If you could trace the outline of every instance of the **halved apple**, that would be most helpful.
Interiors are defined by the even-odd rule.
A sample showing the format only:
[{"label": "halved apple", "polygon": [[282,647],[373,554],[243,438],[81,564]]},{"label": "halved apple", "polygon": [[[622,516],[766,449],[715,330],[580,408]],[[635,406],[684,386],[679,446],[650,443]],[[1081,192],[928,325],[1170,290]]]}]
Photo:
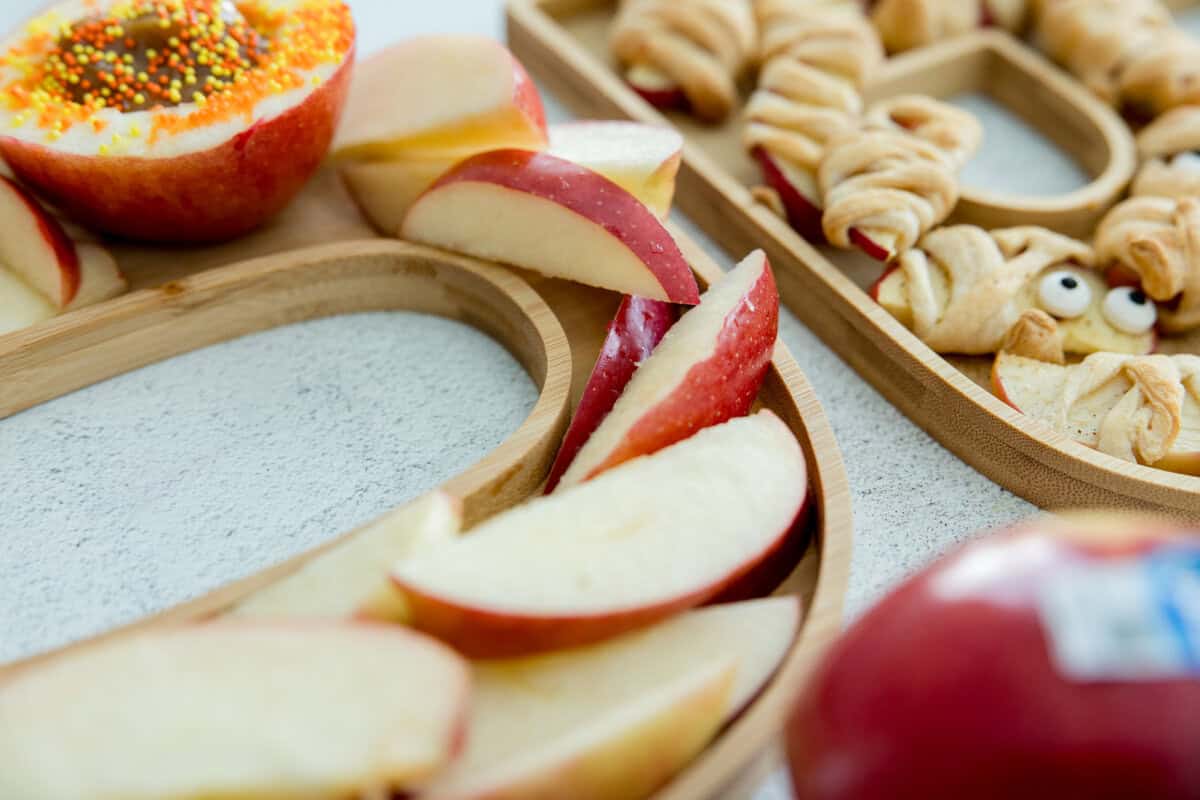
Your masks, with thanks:
[{"label": "halved apple", "polygon": [[[71,218],[91,228],[135,239],[169,242],[202,242],[229,239],[254,229],[284,207],[320,165],[329,146],[349,86],[355,36],[349,9],[341,0],[273,0],[269,10],[244,15],[234,3],[207,3],[210,14],[172,17],[162,26],[152,3],[107,4],[101,12],[78,0],[67,0],[52,6],[5,43],[0,61],[0,152],[18,178]],[[78,64],[82,74],[74,83],[57,79],[56,65]],[[73,48],[86,46],[96,46],[87,62],[80,61]],[[124,37],[110,35],[113,27],[125,31]]]},{"label": "halved apple", "polygon": [[638,297],[626,297],[609,326],[602,348],[547,479],[546,494],[554,491],[563,475],[585,443],[610,412],[640,365],[646,361],[677,319],[676,308],[670,304]]},{"label": "halved apple", "polygon": [[609,414],[584,445],[561,480],[564,486],[577,484],[630,459],[651,453],[689,436],[704,427],[747,413],[755,400],[775,347],[778,324],[778,293],[768,260],[762,251],[755,251],[708,290],[699,306],[686,314],[667,334],[652,356],[639,368]]},{"label": "halved apple", "polygon": [[462,525],[461,501],[443,492],[435,491],[362,528],[283,579],[251,595],[231,610],[231,615],[241,617],[275,617],[339,618],[352,617],[399,622],[405,619],[407,610],[402,597],[390,580],[390,570],[399,561],[430,550],[457,537]]},{"label": "halved apple", "polygon": [[654,627],[595,646],[526,659],[475,663],[471,720],[463,756],[429,786],[422,797],[534,799],[549,797],[593,798],[646,797],[686,765],[722,725],[742,709],[775,672],[795,637],[801,612],[794,596],[699,609]]},{"label": "halved apple", "polygon": [[651,210],[607,177],[551,154],[509,149],[482,153],[455,166],[414,203],[400,229],[403,238],[615,291],[674,303],[695,304],[700,296],[690,268],[669,232]]},{"label": "halved apple", "polygon": [[[1063,366],[1001,352],[996,358],[992,373],[992,388],[999,398],[1017,410],[1090,447],[1096,447],[1099,441],[1101,423],[1129,390],[1129,386],[1117,381],[1104,389],[1084,395],[1071,405],[1065,419],[1063,413],[1063,399],[1068,381],[1078,365]],[[1165,458],[1153,465],[1161,469],[1188,474],[1200,475],[1200,405],[1190,391],[1184,390],[1180,429]]]},{"label": "halved apple", "polygon": [[600,641],[658,621],[711,599],[782,547],[805,499],[807,478],[804,456],[787,426],[768,411],[707,429],[655,455],[639,459],[578,486],[533,501],[492,520],[430,554],[403,561],[392,573],[411,608],[410,625],[447,641],[471,657],[500,657],[530,654]]},{"label": "halved apple", "polygon": [[[681,159],[682,137],[672,129],[629,122],[605,122],[567,123],[550,127],[549,153],[600,173],[638,198],[662,219],[668,215],[674,194],[675,180]],[[480,145],[477,150],[441,153],[407,152],[386,161],[347,162],[340,167],[342,177],[359,207],[377,229],[388,235],[396,235],[408,210],[419,196],[453,166],[468,157],[486,151],[511,146],[509,141],[499,139],[488,146]]]},{"label": "halved apple", "polygon": [[381,160],[424,154],[458,153],[460,158],[482,150],[503,147],[542,149],[547,141],[545,115],[539,92],[522,65],[504,45],[486,37],[470,35],[442,35],[413,38],[382,51],[363,62],[357,72],[344,118],[333,145],[337,158]]},{"label": "halved apple", "polygon": [[66,654],[0,685],[0,797],[34,800],[84,797],[159,800],[211,797],[255,798],[381,796],[423,783],[445,766],[461,746],[468,705],[469,671],[464,660],[437,642],[401,628],[369,625],[213,623],[127,635]]}]

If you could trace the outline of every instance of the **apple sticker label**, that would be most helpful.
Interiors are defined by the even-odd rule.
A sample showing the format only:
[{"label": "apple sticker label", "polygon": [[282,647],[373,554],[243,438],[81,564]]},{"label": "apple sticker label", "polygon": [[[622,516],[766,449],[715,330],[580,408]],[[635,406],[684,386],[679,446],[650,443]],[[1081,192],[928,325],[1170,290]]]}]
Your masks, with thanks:
[{"label": "apple sticker label", "polygon": [[1086,561],[1077,564],[1047,582],[1039,596],[1039,611],[1053,659],[1064,677],[1081,682],[1116,681],[1148,681],[1200,677],[1200,547],[1180,546],[1114,561]]}]

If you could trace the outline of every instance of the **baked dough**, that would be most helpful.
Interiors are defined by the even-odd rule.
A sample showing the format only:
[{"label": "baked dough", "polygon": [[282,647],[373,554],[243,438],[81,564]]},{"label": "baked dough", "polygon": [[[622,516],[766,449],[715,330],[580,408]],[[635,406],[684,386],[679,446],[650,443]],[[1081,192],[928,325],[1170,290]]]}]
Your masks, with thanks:
[{"label": "baked dough", "polygon": [[1200,42],[1176,26],[1169,9],[1158,0],[1043,0],[1038,23],[1038,40],[1047,54],[1072,72],[1088,87],[1107,102],[1136,118],[1152,119],[1178,106],[1200,102]]},{"label": "baked dough", "polygon": [[874,68],[882,62],[883,52],[877,37],[856,0],[756,0],[755,11],[760,30],[760,58],[763,64],[758,85],[747,106],[743,143],[748,151],[765,150],[786,172],[792,184],[818,209],[822,203],[816,183],[816,172],[829,142],[850,135],[857,129],[862,111],[861,90]]},{"label": "baked dough", "polygon": [[1186,462],[1196,458],[1195,427],[1200,399],[1200,357],[1192,355],[1160,355],[1132,356],[1109,353],[1095,353],[1077,364],[1066,366],[1045,365],[1005,353],[997,357],[997,374],[1004,378],[1039,382],[1022,399],[1029,401],[1023,411],[1066,436],[1124,461],[1170,468],[1190,467]]},{"label": "baked dough", "polygon": [[924,96],[899,96],[880,103],[867,112],[865,125],[855,134],[840,139],[827,150],[818,172],[819,186],[825,203],[823,230],[830,243],[845,248],[853,246],[851,232],[858,231],[893,257],[911,248],[922,236],[946,219],[958,200],[957,171],[978,146],[983,130],[972,114]]},{"label": "baked dough", "polygon": [[1027,18],[1028,4],[1025,0],[878,0],[871,13],[871,18],[889,52],[896,53],[924,46],[986,26],[996,26],[1015,33],[1022,29]]},{"label": "baked dough", "polygon": [[1166,113],[1144,128],[1137,136],[1137,143],[1142,165],[1135,179],[1132,191],[1133,195],[1172,197],[1200,197],[1200,106],[1181,106]]},{"label": "baked dough", "polygon": [[750,0],[622,0],[610,41],[613,54],[626,67],[639,66],[650,69],[678,85],[687,97],[694,113],[706,121],[722,121],[738,102],[737,81],[756,56],[757,27]]},{"label": "baked dough", "polygon": [[[1153,197],[1130,197],[1109,212],[1098,227],[1095,244],[1098,260],[1103,265],[1120,264],[1140,276],[1143,292],[1160,303],[1159,323],[1166,332],[1181,333],[1200,327],[1200,199]],[[1177,298],[1178,304],[1160,305]]]}]

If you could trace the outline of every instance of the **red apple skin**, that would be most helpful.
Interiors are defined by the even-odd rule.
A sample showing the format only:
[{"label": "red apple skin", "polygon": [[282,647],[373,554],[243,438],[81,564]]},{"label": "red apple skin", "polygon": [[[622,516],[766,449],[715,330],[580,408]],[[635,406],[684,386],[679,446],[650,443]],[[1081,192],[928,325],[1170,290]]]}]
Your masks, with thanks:
[{"label": "red apple skin", "polygon": [[893,257],[892,253],[879,245],[855,228],[850,230],[849,235],[850,241],[856,245],[861,251],[871,258],[884,263],[890,262]]},{"label": "red apple skin", "polygon": [[1012,400],[1007,393],[1002,379],[997,361],[993,365],[991,372],[991,383],[993,392],[1000,400],[1019,412],[1022,411]]},{"label": "red apple skin", "polygon": [[544,141],[548,141],[547,124],[543,101],[537,87],[520,61],[514,55],[512,59],[514,76],[514,103],[520,112],[533,123],[536,128],[542,132]]},{"label": "red apple skin", "polygon": [[468,606],[418,590],[393,578],[394,582],[404,594],[410,615],[407,624],[448,644],[466,657],[474,659],[514,658],[593,644],[657,623],[689,609],[703,605],[741,583],[766,560],[779,553],[795,526],[788,526],[759,553],[733,569],[719,580],[683,595],[650,605],[591,615],[527,615]]},{"label": "red apple skin", "polygon": [[445,186],[464,181],[472,181],[502,186],[556,203],[602,227],[635,254],[655,275],[670,302],[692,306],[700,302],[699,290],[689,265],[662,222],[642,203],[607,178],[591,170],[550,154],[516,149],[503,149],[483,153],[464,160],[444,174],[425,194],[432,193]]},{"label": "red apple skin", "polygon": [[869,296],[874,300],[878,302],[882,285],[894,272],[900,268],[898,264],[887,267],[878,279],[869,287],[868,292]]},{"label": "red apple skin", "polygon": [[656,89],[643,87],[631,81],[627,80],[628,85],[641,97],[654,107],[663,111],[689,111],[690,103],[684,91],[678,87],[663,89]]},{"label": "red apple skin", "polygon": [[1023,564],[1004,575],[1002,603],[974,593],[944,600],[930,587],[936,576],[963,556],[956,555],[907,582],[855,625],[829,653],[794,712],[787,729],[788,753],[798,800],[1010,800],[1172,798],[1200,798],[1200,680],[1179,678],[1133,682],[1069,682],[1050,661],[1044,629],[1035,607],[1036,593],[1048,575],[1068,562],[1137,553],[1196,534],[1165,530],[1165,523],[1127,519],[1121,522],[1130,540],[1087,544],[1041,520],[999,539],[1008,548],[1036,537],[1054,549],[1050,564]]},{"label": "red apple skin", "polygon": [[133,240],[166,243],[208,243],[233,239],[259,227],[286,206],[319,167],[329,147],[349,89],[354,57],[353,49],[334,75],[299,105],[270,120],[254,124],[230,140],[211,149],[172,158],[73,155],[7,137],[0,137],[0,152],[18,178],[74,220],[90,228]]},{"label": "red apple skin", "polygon": [[822,210],[789,181],[772,156],[762,147],[758,147],[753,150],[752,155],[759,165],[766,185],[775,190],[783,203],[789,224],[809,242],[820,244],[826,241],[821,222],[823,214]]},{"label": "red apple skin", "polygon": [[1126,287],[1124,286],[1136,287],[1140,286],[1141,282],[1140,276],[1133,270],[1121,264],[1113,264],[1106,269],[1104,275],[1109,288]]},{"label": "red apple skin", "polygon": [[668,303],[627,295],[609,326],[607,335],[574,416],[551,469],[545,491],[546,495],[553,491],[579,451],[611,410],[641,363],[648,358],[678,318],[676,307]]},{"label": "red apple skin", "polygon": [[64,308],[76,297],[81,281],[80,263],[74,241],[55,218],[33,197],[21,186],[7,177],[0,176],[6,187],[16,194],[25,205],[36,221],[40,234],[54,251],[56,261],[60,269],[60,297],[50,298],[57,307]]},{"label": "red apple skin", "polygon": [[678,387],[656,405],[645,412],[608,456],[588,473],[584,481],[631,459],[651,454],[689,437],[700,430],[748,414],[760,389],[771,360],[778,332],[779,298],[776,283],[769,263],[765,258],[762,273],[742,299],[726,317],[713,352],[709,358],[692,366]]}]

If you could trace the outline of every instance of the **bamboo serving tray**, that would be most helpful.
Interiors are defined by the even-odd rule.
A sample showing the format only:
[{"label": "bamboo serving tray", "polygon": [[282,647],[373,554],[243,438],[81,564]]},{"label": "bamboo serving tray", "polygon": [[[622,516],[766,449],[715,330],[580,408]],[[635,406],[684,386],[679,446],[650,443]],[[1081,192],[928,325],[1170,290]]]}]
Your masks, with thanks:
[{"label": "bamboo serving tray", "polygon": [[[626,86],[614,70],[606,42],[616,6],[612,0],[509,0],[508,23],[510,45],[532,74],[574,111],[582,116],[623,117],[656,124],[674,124],[686,139],[676,205],[730,252],[764,247],[773,263],[784,301],[799,318],[906,415],[970,465],[1009,490],[1047,509],[1096,507],[1164,511],[1200,520],[1200,478],[1127,463],[1086,447],[1015,411],[987,390],[991,359],[940,357],[868,297],[865,290],[883,272],[880,265],[858,255],[812,246],[751,196],[749,188],[760,181],[758,169],[741,148],[738,114],[721,126],[706,126],[684,114],[661,114]],[[943,97],[965,91],[985,91],[1075,157],[1092,179],[1085,188],[1060,197],[1026,197],[966,189],[953,221],[969,221],[989,227],[1033,222],[1088,238],[1097,219],[1120,195],[1136,164],[1131,133],[1117,115],[1023,43],[1002,33],[984,30],[891,59],[866,91],[868,101],[901,92],[921,92]],[[1196,339],[1175,346],[1195,352]]]},{"label": "bamboo serving tray", "polygon": [[[527,420],[491,454],[441,487],[461,499],[470,525],[538,493],[620,299],[612,293],[534,276],[416,245],[376,238],[330,171],[325,170],[270,228],[229,245],[183,251],[122,246],[114,251],[136,290],[131,294],[0,338],[0,418],[151,363],[256,331],[319,317],[369,310],[410,310],[436,314],[469,324],[497,339],[515,356],[541,391]],[[657,796],[674,800],[748,791],[775,761],[771,746],[792,700],[815,659],[840,630],[842,601],[848,578],[852,532],[850,496],[838,448],[816,396],[784,346],[779,346],[759,399],[790,426],[806,453],[816,504],[806,554],[779,591],[804,597],[805,622],[783,665],[760,697],[682,774]],[[251,592],[290,573],[332,545],[334,541],[263,572],[99,638],[150,626],[187,623],[216,615]],[[679,242],[703,285],[721,274],[718,267],[682,235]],[[50,653],[0,667],[0,680],[56,654]]]}]

